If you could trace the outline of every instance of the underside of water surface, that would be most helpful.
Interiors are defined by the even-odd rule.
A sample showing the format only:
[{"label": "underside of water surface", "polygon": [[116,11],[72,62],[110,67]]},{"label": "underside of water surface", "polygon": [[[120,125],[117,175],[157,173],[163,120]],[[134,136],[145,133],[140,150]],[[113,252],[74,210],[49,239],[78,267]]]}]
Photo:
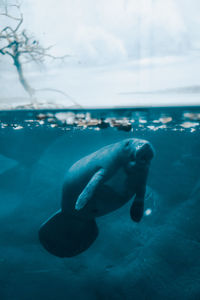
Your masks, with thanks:
[{"label": "underside of water surface", "polygon": [[[8,300],[47,299],[135,299],[139,300],[174,299],[200,300],[200,216],[200,107],[160,108],[104,110],[86,110],[0,111],[1,124],[0,129],[0,252],[0,298]],[[70,258],[59,258],[46,251],[39,242],[38,231],[42,223],[60,209],[63,184],[66,172],[77,160],[105,146],[129,138],[137,138],[149,141],[155,149],[155,156],[151,163],[146,190],[144,215],[140,223],[133,222],[130,216],[130,201],[119,209],[95,219],[100,233],[97,238],[87,250]]]}]

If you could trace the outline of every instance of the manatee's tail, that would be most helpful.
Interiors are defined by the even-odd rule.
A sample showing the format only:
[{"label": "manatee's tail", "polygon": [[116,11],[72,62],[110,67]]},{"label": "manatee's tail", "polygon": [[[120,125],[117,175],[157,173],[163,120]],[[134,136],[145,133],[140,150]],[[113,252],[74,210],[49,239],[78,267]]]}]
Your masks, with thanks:
[{"label": "manatee's tail", "polygon": [[60,257],[72,257],[79,254],[89,248],[98,236],[98,228],[94,219],[88,220],[81,219],[77,217],[69,215],[64,214],[60,211],[59,211],[41,225],[39,232],[39,239],[44,248],[49,252],[54,255]]},{"label": "manatee's tail", "polygon": [[144,202],[142,201],[133,201],[132,206],[131,204],[130,215],[131,217],[134,222],[140,222],[143,216],[144,212]]}]

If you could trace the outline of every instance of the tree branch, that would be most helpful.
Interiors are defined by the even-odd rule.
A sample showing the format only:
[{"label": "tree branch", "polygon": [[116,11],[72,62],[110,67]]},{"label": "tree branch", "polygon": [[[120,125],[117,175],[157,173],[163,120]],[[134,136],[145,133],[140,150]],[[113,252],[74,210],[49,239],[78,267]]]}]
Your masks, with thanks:
[{"label": "tree branch", "polygon": [[[13,20],[14,25],[8,25],[3,28],[0,32],[0,42],[4,41],[0,49],[0,54],[7,55],[11,57],[18,73],[19,79],[23,87],[30,96],[33,96],[36,90],[31,87],[26,80],[23,70],[23,63],[35,62],[36,64],[43,63],[46,57],[53,59],[59,59],[63,60],[71,55],[57,56],[53,56],[50,52],[53,46],[43,47],[35,37],[27,33],[25,29],[22,30],[23,19],[23,15],[21,11],[21,6],[17,1],[17,4],[13,4],[9,5],[6,3],[4,8],[4,12],[0,13],[1,15]],[[75,100],[63,92],[55,89],[43,89],[44,91],[47,90],[60,93],[72,101],[73,103],[78,105]],[[17,9],[16,15],[9,11],[9,7],[13,7]]]},{"label": "tree branch", "polygon": [[6,54],[12,57],[13,59],[14,57],[14,55],[7,50],[5,51],[1,51],[0,49],[0,51],[4,56]]},{"label": "tree branch", "polygon": [[[0,15],[5,16],[16,21],[20,21],[23,16],[23,15],[20,10],[21,6],[22,5],[18,2],[15,4],[7,4],[7,0],[4,6],[4,8],[5,12],[1,13],[0,14]],[[18,12],[19,12],[19,15],[21,16],[17,17],[16,17],[8,13],[8,7],[16,7]]]}]

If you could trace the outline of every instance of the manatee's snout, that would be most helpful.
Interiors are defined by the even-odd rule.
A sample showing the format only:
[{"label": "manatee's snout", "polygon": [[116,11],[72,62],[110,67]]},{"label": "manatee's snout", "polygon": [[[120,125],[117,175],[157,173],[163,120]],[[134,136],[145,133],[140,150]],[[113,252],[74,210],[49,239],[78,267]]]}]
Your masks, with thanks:
[{"label": "manatee's snout", "polygon": [[152,146],[148,141],[142,140],[138,140],[134,142],[135,152],[135,160],[137,165],[148,165],[152,159],[154,155],[154,151]]},{"label": "manatee's snout", "polygon": [[139,139],[133,139],[131,142],[131,150],[128,158],[129,158],[128,162],[124,166],[127,173],[131,173],[135,171],[135,168],[139,167],[140,168],[148,168],[150,164],[150,162],[154,155],[154,151],[152,146],[148,141]]}]

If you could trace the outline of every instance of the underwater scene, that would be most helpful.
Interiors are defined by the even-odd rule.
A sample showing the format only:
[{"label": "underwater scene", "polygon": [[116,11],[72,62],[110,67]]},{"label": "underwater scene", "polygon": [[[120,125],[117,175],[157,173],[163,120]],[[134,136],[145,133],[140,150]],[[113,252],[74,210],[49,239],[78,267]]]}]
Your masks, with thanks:
[{"label": "underwater scene", "polygon": [[0,294],[0,300],[75,299],[99,300],[103,299],[158,300],[173,299],[200,300],[200,113],[200,107],[171,107],[153,108],[136,109],[60,110],[26,110],[0,111]]}]

